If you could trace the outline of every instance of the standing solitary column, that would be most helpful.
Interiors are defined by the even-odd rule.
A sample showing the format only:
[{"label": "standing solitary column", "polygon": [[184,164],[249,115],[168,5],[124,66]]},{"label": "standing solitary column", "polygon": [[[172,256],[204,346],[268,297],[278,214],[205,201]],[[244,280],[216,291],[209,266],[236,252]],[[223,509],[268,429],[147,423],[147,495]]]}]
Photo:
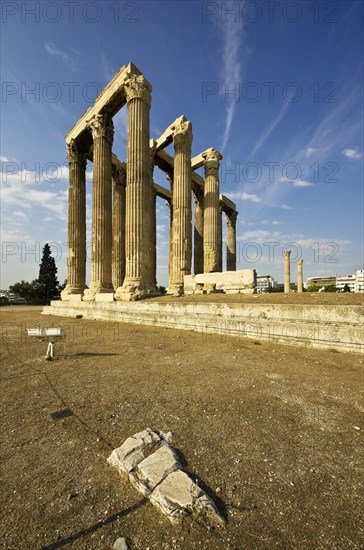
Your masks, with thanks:
[{"label": "standing solitary column", "polygon": [[204,262],[203,236],[204,226],[204,198],[203,191],[198,189],[194,195],[194,274],[200,274],[204,272],[203,262]]},{"label": "standing solitary column", "polygon": [[173,140],[175,149],[174,170],[173,193],[173,260],[171,278],[172,278],[170,292],[178,294],[183,294],[184,276],[191,274],[192,249],[192,220],[191,197],[191,156],[192,134],[192,125],[189,121],[183,120],[174,128]]},{"label": "standing solitary column", "polygon": [[301,259],[297,261],[297,291],[298,293],[302,293],[303,291],[303,260]]},{"label": "standing solitary column", "polygon": [[149,222],[153,199],[152,186],[152,174],[149,141],[149,115],[151,103],[151,84],[141,75],[130,74],[129,79],[124,86],[128,109],[127,177],[126,200],[126,272],[123,286],[117,289],[116,299],[126,301],[135,300],[155,291],[155,282],[151,273],[152,257],[154,253],[150,244],[150,226]]},{"label": "standing solitary column", "polygon": [[67,284],[65,288],[62,292],[62,300],[67,300],[72,299],[72,295],[82,295],[85,288],[86,266],[86,190],[85,182],[86,156],[80,149],[76,141],[72,139],[67,146],[67,154],[69,162],[69,183],[68,206],[68,247],[67,270]]},{"label": "standing solitary column", "polygon": [[126,179],[126,166],[124,162],[122,166],[113,165],[113,224],[112,231],[113,235],[112,250],[112,283],[115,290],[122,285],[125,277],[125,201]]},{"label": "standing solitary column", "polygon": [[226,249],[227,251],[227,271],[236,271],[236,223],[238,212],[234,211],[226,215],[227,225],[226,237],[227,247]]},{"label": "standing solitary column", "polygon": [[111,117],[106,113],[96,115],[90,120],[89,125],[93,139],[93,180],[92,203],[92,256],[91,277],[90,288],[85,291],[85,300],[96,300],[96,294],[113,293],[112,278],[112,164],[113,123]]},{"label": "standing solitary column", "polygon": [[220,225],[221,223],[221,215],[219,211],[219,161],[223,158],[221,154],[213,148],[202,154],[205,160],[204,166],[205,174],[204,201],[204,271],[205,273],[222,271],[222,259],[219,249],[222,245],[222,238]]},{"label": "standing solitary column", "polygon": [[290,257],[291,251],[287,250],[285,251],[284,252],[284,293],[289,293],[290,291]]}]

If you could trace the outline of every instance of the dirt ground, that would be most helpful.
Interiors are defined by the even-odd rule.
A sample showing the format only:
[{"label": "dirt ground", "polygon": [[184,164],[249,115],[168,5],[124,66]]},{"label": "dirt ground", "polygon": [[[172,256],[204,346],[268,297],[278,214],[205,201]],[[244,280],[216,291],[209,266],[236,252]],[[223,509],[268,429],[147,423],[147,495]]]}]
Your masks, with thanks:
[{"label": "dirt ground", "polygon": [[[2,332],[1,371],[1,547],[7,550],[110,549],[117,538],[123,535],[130,540],[130,550],[214,549],[358,549],[364,547],[362,442],[363,428],[363,358],[360,354],[338,353],[256,342],[249,340],[150,327],[80,319],[42,316],[39,308],[1,308]],[[184,455],[187,471],[207,489],[229,521],[225,529],[211,529],[190,518],[181,526],[174,526],[107,463],[107,456],[129,436],[147,427],[173,432],[173,445]],[[49,363],[44,360],[47,343],[37,343],[26,335],[26,328],[53,326],[63,326],[68,335],[66,359],[62,357],[63,345],[56,344],[57,359]]]}]

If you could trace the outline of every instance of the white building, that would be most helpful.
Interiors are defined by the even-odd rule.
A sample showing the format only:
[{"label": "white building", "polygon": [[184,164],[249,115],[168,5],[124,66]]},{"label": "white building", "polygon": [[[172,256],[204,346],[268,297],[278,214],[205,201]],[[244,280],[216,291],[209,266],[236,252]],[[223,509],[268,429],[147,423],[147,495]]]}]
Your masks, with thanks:
[{"label": "white building", "polygon": [[364,270],[356,270],[354,274],[350,274],[346,276],[337,277],[336,282],[336,286],[338,290],[342,291],[347,284],[350,288],[350,292],[364,292]]},{"label": "white building", "polygon": [[364,292],[364,269],[362,270],[356,270],[355,275],[355,292]]},{"label": "white building", "polygon": [[257,291],[258,293],[267,292],[272,288],[276,288],[277,287],[277,283],[272,276],[268,275],[257,275]]}]

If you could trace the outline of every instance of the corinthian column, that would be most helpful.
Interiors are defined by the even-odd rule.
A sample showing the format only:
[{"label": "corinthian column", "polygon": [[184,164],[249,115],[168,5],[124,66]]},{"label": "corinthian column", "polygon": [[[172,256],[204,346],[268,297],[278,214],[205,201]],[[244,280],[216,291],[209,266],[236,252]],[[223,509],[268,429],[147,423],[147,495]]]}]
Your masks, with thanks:
[{"label": "corinthian column", "polygon": [[204,272],[204,256],[203,243],[204,221],[204,196],[202,191],[198,190],[194,195],[194,275],[199,274]]},{"label": "corinthian column", "polygon": [[290,257],[291,251],[287,250],[285,251],[284,252],[284,293],[289,293],[290,291]]},{"label": "corinthian column", "polygon": [[96,115],[90,120],[89,125],[93,139],[93,180],[92,203],[92,235],[91,278],[90,287],[85,292],[84,300],[95,300],[97,294],[113,293],[112,280],[112,269],[111,265],[112,255],[112,146],[114,133],[112,120],[106,113]]},{"label": "corinthian column", "polygon": [[191,197],[191,156],[192,134],[192,125],[189,121],[183,120],[174,128],[173,138],[175,153],[174,164],[173,199],[173,257],[171,279],[171,286],[168,290],[175,294],[183,294],[184,276],[191,274],[192,248],[192,220]]},{"label": "corinthian column", "polygon": [[112,283],[115,290],[123,284],[125,276],[125,199],[126,177],[126,166],[124,162],[122,166],[113,165],[113,216],[112,233],[113,237],[112,246]]},{"label": "corinthian column", "polygon": [[298,293],[302,293],[303,291],[303,260],[301,259],[297,261],[297,291]]},{"label": "corinthian column", "polygon": [[69,162],[69,182],[68,205],[68,247],[67,270],[67,284],[61,295],[63,300],[68,300],[72,299],[72,295],[78,295],[82,296],[85,288],[86,262],[86,194],[85,183],[86,155],[80,149],[76,141],[72,140],[67,146],[67,155]]},{"label": "corinthian column", "polygon": [[222,238],[220,234],[219,227],[221,214],[219,214],[219,161],[223,158],[221,154],[214,149],[210,149],[201,155],[206,159],[204,164],[205,176],[204,199],[204,273],[222,271],[222,259],[219,258],[219,249],[222,245]]},{"label": "corinthian column", "polygon": [[236,223],[238,212],[234,211],[226,215],[227,227],[226,235],[227,249],[227,271],[236,271]]},{"label": "corinthian column", "polygon": [[141,75],[130,74],[129,79],[125,84],[125,92],[128,110],[127,180],[126,201],[126,271],[123,286],[118,288],[116,294],[116,299],[125,301],[134,300],[156,291],[154,277],[151,271],[154,252],[152,244],[150,221],[153,200],[152,175],[149,142],[149,114],[151,103],[151,84]]}]

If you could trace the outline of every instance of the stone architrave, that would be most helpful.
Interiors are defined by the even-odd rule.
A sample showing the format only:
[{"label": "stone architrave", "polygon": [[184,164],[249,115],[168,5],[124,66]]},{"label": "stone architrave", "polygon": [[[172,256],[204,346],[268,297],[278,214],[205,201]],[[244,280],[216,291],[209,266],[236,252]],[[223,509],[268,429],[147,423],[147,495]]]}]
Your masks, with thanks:
[{"label": "stone architrave", "polygon": [[303,260],[301,259],[297,261],[297,291],[298,293],[302,293],[303,291]]},{"label": "stone architrave", "polygon": [[221,223],[221,213],[219,210],[219,165],[220,161],[223,157],[219,152],[214,149],[210,149],[202,154],[204,161],[205,178],[204,195],[204,273],[222,271],[222,256],[219,251],[222,246]]},{"label": "stone architrave", "polygon": [[152,174],[149,141],[149,117],[151,102],[151,86],[144,76],[131,74],[125,84],[125,92],[128,109],[128,132],[126,210],[126,268],[124,284],[116,290],[116,300],[122,300],[126,301],[135,300],[156,292],[154,275],[151,270],[154,252],[152,244],[150,217],[153,203]]},{"label": "stone architrave", "polygon": [[230,213],[226,213],[226,219],[227,223],[226,230],[226,237],[227,267],[227,271],[236,271],[236,223],[238,212],[234,211]]},{"label": "stone architrave", "polygon": [[114,289],[122,286],[125,276],[125,222],[126,178],[126,166],[124,162],[122,166],[113,165],[113,201],[112,248],[112,282]]},{"label": "stone architrave", "polygon": [[171,285],[168,291],[175,294],[183,294],[183,276],[191,273],[192,249],[192,220],[191,197],[191,156],[192,134],[192,125],[190,121],[182,120],[175,127],[173,133],[173,140],[175,150],[173,192],[172,198],[173,204],[173,252],[171,276]]},{"label": "stone architrave", "polygon": [[85,281],[86,277],[86,175],[86,154],[81,150],[76,140],[72,139],[67,145],[67,156],[69,163],[69,181],[68,204],[68,248],[67,271],[67,284],[61,295],[63,300],[68,300],[72,299],[72,295],[82,295],[86,285]]},{"label": "stone architrave", "polygon": [[194,197],[194,275],[199,274],[204,272],[204,245],[203,247],[204,239],[204,193],[200,190],[196,190]]},{"label": "stone architrave", "polygon": [[92,203],[92,244],[91,267],[91,281],[89,287],[85,292],[84,299],[90,301],[95,300],[97,294],[113,293],[112,278],[112,146],[114,133],[113,122],[106,111],[105,113],[95,115],[89,122],[89,127],[92,133],[93,141],[93,180]]},{"label": "stone architrave", "polygon": [[290,259],[291,251],[287,250],[285,251],[284,252],[284,293],[289,293],[290,291]]}]

